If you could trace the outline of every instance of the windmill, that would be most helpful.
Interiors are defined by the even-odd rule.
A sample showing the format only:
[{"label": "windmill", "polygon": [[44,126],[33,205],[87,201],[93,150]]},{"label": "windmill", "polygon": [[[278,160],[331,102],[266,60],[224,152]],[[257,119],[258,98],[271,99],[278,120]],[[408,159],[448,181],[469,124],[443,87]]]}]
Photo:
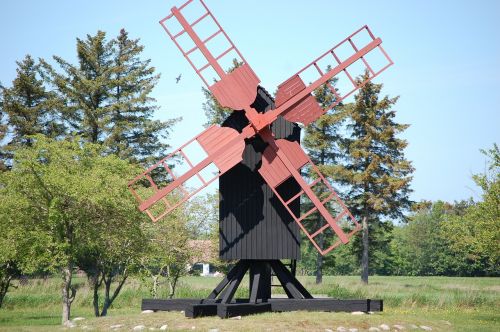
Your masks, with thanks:
[{"label": "windmill", "polygon": [[[347,242],[361,227],[332,187],[300,146],[298,134],[285,136],[277,134],[276,127],[281,126],[285,132],[297,127],[294,122],[307,126],[394,63],[381,46],[381,39],[375,37],[367,26],[362,27],[323,54],[278,86],[275,100],[259,85],[260,80],[202,0],[189,0],[178,8],[173,6],[170,14],[159,22],[221,106],[235,110],[223,126],[213,125],[158,162],[129,183],[129,188],[139,202],[139,209],[147,214],[153,221],[157,221],[219,178],[222,192],[222,180],[244,163],[249,145],[259,141],[258,161],[248,174],[263,182],[269,190],[268,199],[260,199],[266,203],[274,199],[273,209],[279,213],[264,212],[263,219],[294,220],[294,226],[288,226],[281,234],[295,235],[298,226],[322,255]],[[232,257],[241,259],[205,300],[179,300],[168,303],[143,300],[143,308],[172,310],[189,305],[186,315],[193,316],[217,314],[222,317],[273,310],[279,311],[296,309],[373,311],[382,309],[382,300],[354,300],[349,303],[331,299],[324,301],[314,299],[280,260],[289,256],[271,254],[275,245],[260,241],[259,247],[270,247],[253,256],[245,252]],[[270,276],[274,271],[290,300],[272,301]],[[248,300],[240,301],[232,299],[243,277],[250,269],[250,295]],[[315,97],[315,90],[324,86],[335,98],[325,109],[321,107]],[[242,196],[239,205],[245,205],[255,192],[236,189],[230,194]],[[313,230],[306,223],[314,213],[323,223]],[[361,67],[370,75],[364,80],[357,79],[352,70]],[[254,224],[250,230],[237,236],[233,242],[244,238],[259,241],[250,235]],[[328,246],[324,246],[316,240],[320,234],[329,237]],[[334,87],[331,82],[335,79],[347,82],[341,88]],[[307,211],[301,211],[299,205],[304,199],[310,203]],[[375,52],[378,56],[377,68],[368,62]],[[243,223],[252,222],[246,213]],[[322,195],[318,198],[317,191],[321,186]],[[308,168],[307,176],[300,171]]]}]

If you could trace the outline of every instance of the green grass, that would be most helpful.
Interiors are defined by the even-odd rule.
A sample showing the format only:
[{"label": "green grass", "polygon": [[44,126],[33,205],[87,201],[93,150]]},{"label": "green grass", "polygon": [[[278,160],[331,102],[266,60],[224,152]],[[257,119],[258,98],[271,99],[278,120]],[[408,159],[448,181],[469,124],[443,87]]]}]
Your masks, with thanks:
[{"label": "green grass", "polygon": [[[92,312],[92,293],[83,277],[74,278],[78,289],[76,298],[72,308],[72,317],[82,316],[86,319],[77,323],[80,327],[84,325],[95,330],[109,330],[109,326],[116,324],[126,324],[121,330],[129,330],[134,326],[142,323],[148,327],[159,327],[165,323],[169,325],[169,330],[192,330],[193,325],[198,330],[206,331],[211,328],[217,328],[221,331],[304,331],[324,331],[328,329],[335,331],[338,326],[355,327],[361,331],[382,324],[406,326],[406,330],[411,330],[411,324],[431,326],[434,331],[500,331],[500,278],[401,277],[370,277],[370,284],[366,286],[361,284],[358,277],[342,276],[338,277],[325,277],[322,285],[315,285],[313,277],[298,277],[311,293],[326,295],[336,298],[376,298],[384,300],[384,312],[371,315],[356,316],[342,313],[309,313],[305,312],[285,313],[273,313],[244,317],[240,320],[222,320],[216,317],[209,317],[193,320],[184,318],[182,314],[161,312],[148,315],[140,315],[140,299],[149,297],[147,288],[142,285],[139,280],[133,279],[128,282],[110,310],[108,317],[94,318]],[[20,285],[9,292],[0,311],[0,331],[49,331],[60,329],[60,281],[56,278],[31,280],[25,285]],[[181,297],[202,298],[207,296],[221,278],[185,277],[180,280],[176,296]],[[248,281],[244,280],[236,295],[238,297],[248,297]],[[283,294],[282,289],[274,288],[274,294]],[[166,286],[160,296],[166,297]]]}]

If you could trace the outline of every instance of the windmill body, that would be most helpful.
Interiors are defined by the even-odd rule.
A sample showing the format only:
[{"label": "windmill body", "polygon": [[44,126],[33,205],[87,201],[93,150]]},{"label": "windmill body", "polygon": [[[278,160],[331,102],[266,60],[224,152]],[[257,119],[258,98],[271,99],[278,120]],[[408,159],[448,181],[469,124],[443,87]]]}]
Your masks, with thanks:
[{"label": "windmill body", "polygon": [[[157,221],[211,183],[219,179],[220,189],[220,256],[224,259],[239,259],[234,267],[205,300],[192,299],[169,301],[143,300],[143,308],[157,310],[184,310],[189,317],[216,314],[222,317],[267,311],[306,310],[349,311],[371,311],[382,310],[382,300],[354,300],[350,301],[314,299],[280,260],[298,258],[300,253],[300,229],[322,255],[347,242],[361,227],[332,187],[300,146],[300,130],[297,124],[308,125],[393,64],[381,45],[381,39],[375,37],[367,26],[361,28],[330,49],[278,86],[275,100],[259,85],[260,80],[202,0],[190,0],[178,7],[173,7],[170,14],[159,22],[166,32],[217,100],[221,106],[234,110],[222,126],[213,125],[164,158],[130,182],[128,186],[139,202],[139,209],[147,214],[153,221]],[[271,299],[271,274],[276,276],[288,297],[288,301]],[[235,292],[247,271],[250,277],[250,293],[248,299],[233,299]],[[326,107],[320,106],[315,97],[315,90],[320,87],[327,87],[335,100]],[[362,82],[354,72],[360,65],[369,76]],[[343,79],[348,83],[341,88],[332,86],[331,81]],[[314,220],[322,221],[311,228],[310,220],[314,215]],[[300,201],[308,201],[307,208],[300,209]],[[320,234],[322,239],[327,238],[327,244],[317,240]],[[378,61],[373,62],[373,54],[378,54]],[[202,154],[192,154],[195,149]]]}]

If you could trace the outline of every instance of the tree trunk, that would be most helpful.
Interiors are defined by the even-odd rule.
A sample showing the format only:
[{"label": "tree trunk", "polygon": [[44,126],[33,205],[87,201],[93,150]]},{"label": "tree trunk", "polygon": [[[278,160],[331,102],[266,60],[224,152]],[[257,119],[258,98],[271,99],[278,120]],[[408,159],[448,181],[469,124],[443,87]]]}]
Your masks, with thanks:
[{"label": "tree trunk", "polygon": [[[319,252],[317,252],[316,267],[316,276],[315,283],[317,284],[321,284],[322,282],[322,273],[323,259],[323,255]],[[323,249],[323,245],[324,239],[323,234],[319,234],[318,237],[318,246],[322,249]]]},{"label": "tree trunk", "polygon": [[365,216],[362,220],[362,246],[363,248],[361,260],[361,279],[364,284],[368,284],[369,270],[369,233],[367,217]]},{"label": "tree trunk", "polygon": [[7,292],[10,285],[11,280],[12,276],[8,276],[6,277],[0,281],[0,308],[2,307],[3,301],[5,297]]},{"label": "tree trunk", "polygon": [[98,281],[99,279],[99,275],[96,275],[98,276],[94,279],[93,292],[93,301],[94,313],[95,317],[99,317],[99,292],[98,294],[99,287],[100,285]]},{"label": "tree trunk", "polygon": [[169,284],[169,293],[168,298],[171,299],[172,299],[175,293],[175,292],[177,281],[180,275],[180,271],[176,269],[171,269],[168,265],[167,268],[167,280]]},{"label": "tree trunk", "polygon": [[128,277],[127,273],[125,271],[123,277],[114,291],[112,296],[110,296],[111,289],[111,285],[113,280],[113,276],[112,275],[108,275],[108,279],[104,278],[105,292],[105,297],[102,311],[101,312],[101,316],[105,316],[107,315],[107,311],[108,309],[116,298],[121,290]]},{"label": "tree trunk", "polygon": [[71,285],[72,279],[72,264],[69,264],[61,269],[63,282],[62,285],[62,325],[66,325],[66,326],[70,324],[70,315],[71,305],[75,297],[76,293],[76,289]]},{"label": "tree trunk", "polygon": [[159,278],[161,276],[157,275],[153,275],[152,278],[153,279],[152,283],[151,294],[154,299],[156,299],[158,298],[158,294]]},{"label": "tree trunk", "polygon": [[107,315],[107,311],[110,305],[111,305],[110,298],[110,289],[112,280],[111,276],[110,278],[104,281],[105,289],[105,297],[103,305],[103,308],[101,312],[101,316],[105,316]]}]

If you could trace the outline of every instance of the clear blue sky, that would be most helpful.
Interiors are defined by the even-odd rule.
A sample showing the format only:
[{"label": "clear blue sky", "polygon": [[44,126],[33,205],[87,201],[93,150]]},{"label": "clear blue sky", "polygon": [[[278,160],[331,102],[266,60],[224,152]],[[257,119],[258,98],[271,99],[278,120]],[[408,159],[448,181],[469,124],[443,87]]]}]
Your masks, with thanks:
[{"label": "clear blue sky", "polygon": [[[383,94],[402,96],[397,105],[397,121],[412,125],[403,136],[410,143],[405,153],[415,166],[412,198],[451,201],[472,197],[479,198],[479,191],[470,179],[471,175],[485,170],[485,160],[478,149],[491,147],[494,142],[500,143],[500,1],[430,1],[372,1],[368,0],[348,1],[315,0],[307,1],[278,0],[234,1],[205,0],[207,4],[269,91],[274,91],[277,85],[365,23],[383,40],[383,45],[396,64],[375,80],[384,84]],[[184,120],[176,126],[170,144],[177,146],[201,131],[203,122],[201,82],[157,22],[168,14],[171,7],[185,1],[159,0],[152,1],[112,0],[65,1],[3,0],[0,6],[0,81],[8,86],[15,76],[15,61],[23,58],[25,54],[48,59],[55,54],[75,62],[75,39],[104,29],[112,38],[124,27],[132,38],[139,38],[145,47],[144,58],[149,58],[163,77],[154,92],[161,108],[156,116],[162,119],[183,116]],[[175,79],[182,72],[180,84],[175,84]]]}]

